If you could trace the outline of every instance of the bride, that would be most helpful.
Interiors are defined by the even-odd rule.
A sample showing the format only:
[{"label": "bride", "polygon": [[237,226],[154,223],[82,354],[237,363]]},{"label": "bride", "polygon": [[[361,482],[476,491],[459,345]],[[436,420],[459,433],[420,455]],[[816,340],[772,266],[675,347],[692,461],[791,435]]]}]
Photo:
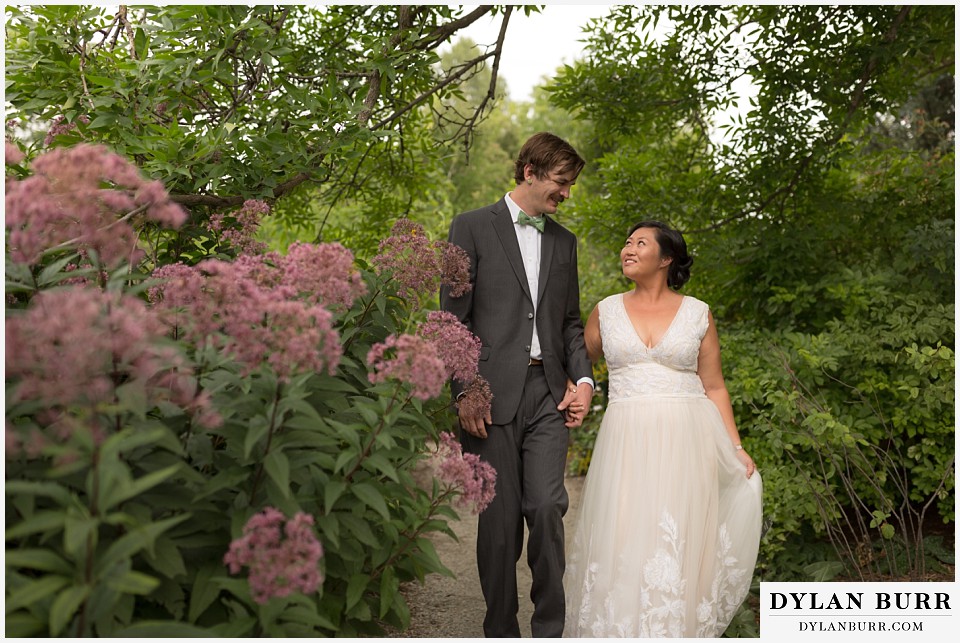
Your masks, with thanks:
[{"label": "bride", "polygon": [[647,221],[632,227],[621,253],[622,272],[635,283],[634,290],[603,299],[591,313],[584,333],[589,356],[595,362],[604,356],[609,370],[609,402],[599,431],[585,484],[564,580],[567,608],[565,637],[717,637],[722,635],[751,586],[761,531],[761,478],[752,459],[741,444],[721,369],[719,338],[708,305],[677,292],[689,278],[691,262],[682,234],[659,222]]}]

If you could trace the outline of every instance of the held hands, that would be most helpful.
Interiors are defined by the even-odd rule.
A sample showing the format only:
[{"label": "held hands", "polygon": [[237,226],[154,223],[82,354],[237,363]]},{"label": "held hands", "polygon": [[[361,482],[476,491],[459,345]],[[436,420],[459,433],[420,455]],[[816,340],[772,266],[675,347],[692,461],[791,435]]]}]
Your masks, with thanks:
[{"label": "held hands", "polygon": [[563,400],[557,407],[559,411],[563,412],[566,420],[565,425],[568,428],[574,428],[580,426],[589,411],[592,394],[592,388],[589,384],[583,383],[578,386],[568,380]]},{"label": "held hands", "polygon": [[[564,413],[566,428],[572,428],[580,426],[588,413],[592,396],[592,387],[585,383],[577,386],[568,380],[563,401],[557,406],[558,410]],[[458,414],[461,427],[469,434],[475,437],[483,439],[487,437],[486,426],[492,423],[491,413],[487,411],[485,415],[473,414],[458,407]]]}]

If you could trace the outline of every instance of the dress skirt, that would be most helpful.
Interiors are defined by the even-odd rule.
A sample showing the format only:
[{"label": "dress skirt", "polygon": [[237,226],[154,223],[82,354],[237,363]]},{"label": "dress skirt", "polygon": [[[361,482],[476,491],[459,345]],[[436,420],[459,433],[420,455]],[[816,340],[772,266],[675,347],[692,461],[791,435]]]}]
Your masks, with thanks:
[{"label": "dress skirt", "polygon": [[602,420],[582,494],[581,505],[569,551],[565,580],[567,611],[564,637],[720,637],[750,589],[761,534],[761,480],[758,472],[747,478],[716,407],[705,395],[656,395],[619,399],[610,403]]}]

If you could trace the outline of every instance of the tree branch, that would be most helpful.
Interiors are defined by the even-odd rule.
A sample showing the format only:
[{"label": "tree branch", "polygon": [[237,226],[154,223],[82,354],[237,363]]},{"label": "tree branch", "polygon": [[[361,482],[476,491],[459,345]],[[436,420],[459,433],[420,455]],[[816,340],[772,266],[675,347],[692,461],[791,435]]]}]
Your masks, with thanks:
[{"label": "tree branch", "polygon": [[[800,160],[793,174],[787,183],[769,194],[757,207],[746,208],[707,227],[689,231],[689,235],[716,230],[723,226],[760,212],[766,209],[780,196],[791,193],[799,183],[807,168],[818,155],[818,150],[815,148]],[[867,87],[879,67],[879,57],[873,54],[867,62],[862,71],[855,87],[843,121],[830,137],[824,140],[821,149],[834,147],[846,133],[854,116],[864,101]],[[882,44],[888,45],[896,40],[899,29],[906,20],[913,7],[904,6],[893,20],[890,27],[881,39]]]}]

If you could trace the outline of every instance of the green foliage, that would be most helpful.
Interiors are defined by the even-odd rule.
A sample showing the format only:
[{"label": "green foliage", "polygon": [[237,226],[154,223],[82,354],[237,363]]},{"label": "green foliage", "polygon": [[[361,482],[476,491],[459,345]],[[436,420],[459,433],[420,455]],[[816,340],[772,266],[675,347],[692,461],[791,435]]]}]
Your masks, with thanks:
[{"label": "green foliage", "polygon": [[[81,140],[103,143],[137,163],[150,177],[162,180],[176,199],[205,217],[204,208],[229,208],[253,197],[271,201],[307,187],[318,188],[322,209],[347,199],[366,215],[390,213],[385,227],[408,212],[411,195],[418,195],[427,176],[418,166],[422,154],[435,154],[422,107],[434,99],[441,114],[446,100],[457,93],[462,77],[440,73],[436,49],[460,29],[493,11],[488,7],[472,9],[434,5],[411,7],[373,6],[249,6],[227,5],[121,7],[115,14],[106,7],[40,6],[5,8],[8,119],[15,116],[30,139],[29,156],[52,142],[68,145]],[[287,222],[311,230],[314,239],[321,238],[324,218],[312,208],[283,209]],[[59,116],[76,127],[45,142],[42,137]],[[468,115],[449,113],[446,118],[456,123]]]},{"label": "green foliage", "polygon": [[[454,537],[448,522],[458,518],[451,505],[459,490],[423,471],[439,433],[453,423],[446,399],[421,400],[411,395],[410,385],[396,379],[373,384],[367,355],[373,345],[413,327],[422,315],[397,294],[389,275],[362,270],[367,293],[345,310],[335,311],[334,327],[342,341],[343,355],[335,372],[305,372],[282,378],[265,363],[250,372],[215,340],[193,344],[182,338],[165,343],[165,355],[176,355],[186,373],[195,373],[196,401],[206,396],[222,422],[202,424],[184,403],[155,394],[153,379],[114,367],[109,402],[47,409],[14,378],[7,378],[6,407],[8,449],[5,470],[6,636],[275,636],[370,636],[382,633],[383,623],[402,629],[409,625],[410,611],[399,589],[402,582],[421,581],[430,573],[449,574],[427,536],[435,531]],[[232,576],[222,560],[250,517],[269,505],[289,516],[302,511],[313,517],[324,551],[322,588],[314,595],[295,594],[257,603],[245,579]],[[138,298],[155,280],[145,281],[137,266],[123,265],[100,281],[74,286],[69,281],[101,274],[91,253],[92,268],[73,270],[67,264],[78,259],[74,243],[47,254],[40,265],[14,264],[7,252],[7,322],[22,314],[40,294],[71,288],[105,288]],[[198,230],[196,248],[212,247]],[[165,243],[183,233],[161,232]]]},{"label": "green foliage", "polygon": [[[586,312],[606,293],[627,288],[609,279],[601,261],[617,256],[627,226],[643,218],[660,219],[681,229],[695,258],[692,280],[685,290],[711,304],[723,343],[724,371],[744,441],[764,476],[766,532],[759,569],[765,578],[788,580],[887,573],[918,578],[932,558],[922,548],[925,519],[954,522],[954,157],[952,112],[953,11],[947,8],[883,6],[808,7],[804,6],[670,7],[619,5],[591,31],[586,58],[564,69],[550,90],[556,104],[589,117],[600,148],[590,195],[576,204],[577,230],[598,258],[582,274],[596,291],[583,299]],[[575,444],[576,464],[589,461],[589,431]],[[829,556],[811,544],[819,538],[837,552]],[[800,544],[810,555],[792,561]]]}]

